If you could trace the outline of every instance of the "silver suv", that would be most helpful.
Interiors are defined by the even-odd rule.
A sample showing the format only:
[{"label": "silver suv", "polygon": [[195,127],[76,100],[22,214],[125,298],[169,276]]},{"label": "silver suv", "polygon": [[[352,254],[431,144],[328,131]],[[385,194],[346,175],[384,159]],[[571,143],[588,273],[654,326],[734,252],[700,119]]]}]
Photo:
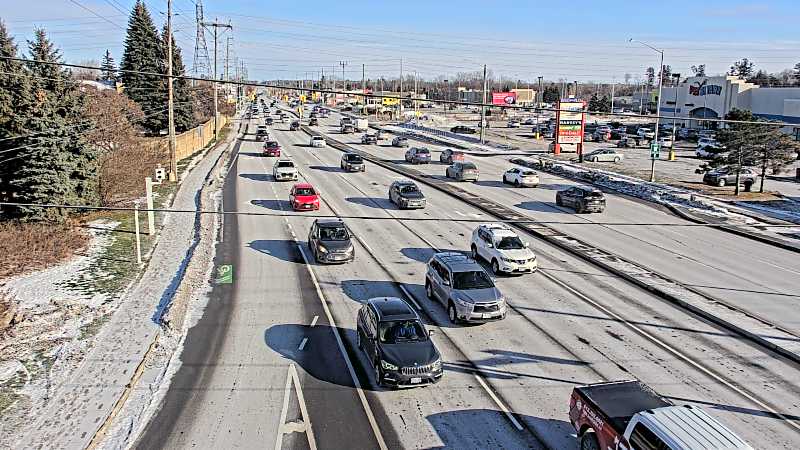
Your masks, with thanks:
[{"label": "silver suv", "polygon": [[427,296],[433,300],[437,300],[446,306],[449,319],[454,324],[461,321],[472,322],[482,322],[505,319],[507,307],[505,299],[495,285],[492,279],[479,263],[463,254],[455,252],[442,252],[434,255],[427,263],[425,286]]},{"label": "silver suv", "polygon": [[455,179],[459,181],[478,181],[479,171],[477,167],[471,162],[467,162],[455,161],[452,165],[446,168],[446,177]]}]

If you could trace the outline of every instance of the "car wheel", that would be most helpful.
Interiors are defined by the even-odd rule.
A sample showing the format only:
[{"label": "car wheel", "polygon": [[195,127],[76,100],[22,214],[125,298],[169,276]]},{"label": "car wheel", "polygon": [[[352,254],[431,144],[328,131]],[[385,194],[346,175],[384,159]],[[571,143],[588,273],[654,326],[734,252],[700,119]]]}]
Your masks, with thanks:
[{"label": "car wheel", "polygon": [[457,324],[458,322],[458,318],[456,314],[456,310],[454,305],[451,301],[448,305],[448,317],[451,323],[453,324]]},{"label": "car wheel", "polygon": [[556,205],[559,206],[563,206],[563,202],[560,196],[557,195],[556,198]]},{"label": "car wheel", "polygon": [[374,364],[374,373],[376,386],[380,387],[383,386],[382,375],[382,373],[380,365],[380,361],[376,360]]},{"label": "car wheel", "polygon": [[473,259],[477,261],[479,257],[476,245],[472,244],[471,247],[471,255]]},{"label": "car wheel", "polygon": [[615,163],[619,163],[620,162],[620,158],[619,157],[615,157],[613,162]]},{"label": "car wheel", "polygon": [[426,279],[425,288],[426,295],[429,299],[433,299],[434,298],[432,288],[432,286],[429,280]]},{"label": "car wheel", "polygon": [[492,270],[495,275],[499,275],[500,274],[500,270],[498,261],[495,259],[493,259],[491,264]]},{"label": "car wheel", "polygon": [[519,180],[515,180],[514,182],[514,186],[518,188],[520,187],[520,183]]},{"label": "car wheel", "polygon": [[599,450],[599,445],[595,433],[591,432],[586,432],[581,439],[581,450]]},{"label": "car wheel", "polygon": [[578,202],[575,209],[576,213],[580,214],[584,212],[584,209],[583,204],[579,203]]},{"label": "car wheel", "polygon": [[724,187],[726,183],[724,178],[720,178],[717,183],[717,186],[722,187]]}]

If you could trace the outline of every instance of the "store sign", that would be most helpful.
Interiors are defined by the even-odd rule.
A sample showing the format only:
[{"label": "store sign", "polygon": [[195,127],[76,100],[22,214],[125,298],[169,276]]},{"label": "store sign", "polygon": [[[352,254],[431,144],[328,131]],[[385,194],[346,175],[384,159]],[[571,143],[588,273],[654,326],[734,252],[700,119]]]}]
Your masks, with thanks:
[{"label": "store sign", "polygon": [[382,105],[387,106],[394,106],[399,104],[400,102],[399,98],[395,98],[385,97],[383,98],[382,99]]},{"label": "store sign", "polygon": [[722,86],[718,85],[708,85],[706,79],[702,83],[697,81],[695,86],[689,86],[689,94],[694,96],[717,95],[717,96],[721,95],[722,90]]},{"label": "store sign", "polygon": [[516,103],[516,99],[517,97],[515,92],[492,92],[492,105],[512,105]]},{"label": "store sign", "polygon": [[559,144],[580,144],[583,140],[583,124],[584,116],[583,111],[585,104],[581,101],[576,101],[573,99],[566,99],[559,102],[557,139]]}]

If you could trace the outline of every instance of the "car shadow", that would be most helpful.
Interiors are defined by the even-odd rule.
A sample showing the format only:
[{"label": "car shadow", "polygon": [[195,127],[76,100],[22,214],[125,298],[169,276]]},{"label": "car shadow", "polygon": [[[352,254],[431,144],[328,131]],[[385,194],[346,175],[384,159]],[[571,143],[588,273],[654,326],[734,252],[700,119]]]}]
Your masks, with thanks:
[{"label": "car shadow", "polygon": [[553,203],[537,201],[526,201],[514,205],[515,207],[532,211],[546,212],[551,213],[568,213],[568,211],[563,210]]},{"label": "car shadow", "polygon": [[335,166],[327,166],[313,165],[308,167],[311,169],[326,172],[337,173],[341,173],[346,172],[339,167]]},{"label": "car shadow", "polygon": [[564,190],[574,186],[572,185],[556,183],[542,183],[538,185],[539,190],[540,189],[558,191]]},{"label": "car shadow", "polygon": [[247,247],[264,254],[277,258],[281,260],[298,264],[304,264],[303,258],[298,249],[296,244],[291,240],[255,240],[248,243]]},{"label": "car shadow", "polygon": [[378,281],[358,279],[352,279],[341,281],[341,291],[351,299],[359,303],[364,303],[371,298],[380,297],[395,297],[404,298],[402,291],[398,288],[396,283],[389,281]]},{"label": "car shadow", "polygon": [[482,186],[493,187],[507,188],[511,186],[512,185],[505,184],[500,181],[492,180],[479,180],[474,182],[474,184]]},{"label": "car shadow", "polygon": [[290,204],[288,200],[279,200],[268,199],[264,200],[251,200],[250,204],[257,206],[265,208],[276,211],[284,212],[288,212],[292,209]]},{"label": "car shadow", "polygon": [[[575,431],[570,422],[556,419],[550,419],[515,413],[514,417],[521,425],[532,431],[522,433],[510,422],[507,415],[503,411],[488,409],[461,409],[428,415],[426,419],[433,428],[443,445],[428,447],[429,449],[442,450],[474,448],[524,448],[535,449],[554,448],[566,450],[577,450],[580,442],[574,437]],[[546,436],[547,442],[541,441],[537,436]]]},{"label": "car shadow", "polygon": [[427,263],[435,253],[446,252],[451,252],[460,253],[470,257],[470,253],[468,250],[458,249],[445,249],[437,251],[428,247],[422,247],[416,248],[412,247],[409,247],[401,249],[401,254],[410,259],[420,262]]},{"label": "car shadow", "polygon": [[265,174],[239,174],[240,177],[251,180],[256,181],[269,181],[272,179],[271,175]]},{"label": "car shadow", "polygon": [[261,157],[263,157],[263,154],[259,152],[239,152],[238,155],[241,156]]},{"label": "car shadow", "polygon": [[396,209],[395,205],[386,198],[380,197],[346,197],[345,199],[346,201],[360,205],[378,209]]}]

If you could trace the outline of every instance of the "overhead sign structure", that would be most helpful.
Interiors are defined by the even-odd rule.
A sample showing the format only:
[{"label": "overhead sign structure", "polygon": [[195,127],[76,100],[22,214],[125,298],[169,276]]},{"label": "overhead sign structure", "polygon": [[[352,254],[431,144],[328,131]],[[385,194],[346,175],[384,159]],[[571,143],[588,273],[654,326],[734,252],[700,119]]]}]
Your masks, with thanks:
[{"label": "overhead sign structure", "polygon": [[576,151],[580,154],[582,149],[584,133],[585,117],[584,111],[586,103],[583,101],[571,98],[569,99],[562,99],[557,103],[556,120],[557,128],[555,136],[554,154],[560,154],[562,144],[569,144],[576,145]]},{"label": "overhead sign structure", "polygon": [[502,105],[512,105],[516,103],[517,94],[514,92],[492,92],[492,104],[501,106]]}]

